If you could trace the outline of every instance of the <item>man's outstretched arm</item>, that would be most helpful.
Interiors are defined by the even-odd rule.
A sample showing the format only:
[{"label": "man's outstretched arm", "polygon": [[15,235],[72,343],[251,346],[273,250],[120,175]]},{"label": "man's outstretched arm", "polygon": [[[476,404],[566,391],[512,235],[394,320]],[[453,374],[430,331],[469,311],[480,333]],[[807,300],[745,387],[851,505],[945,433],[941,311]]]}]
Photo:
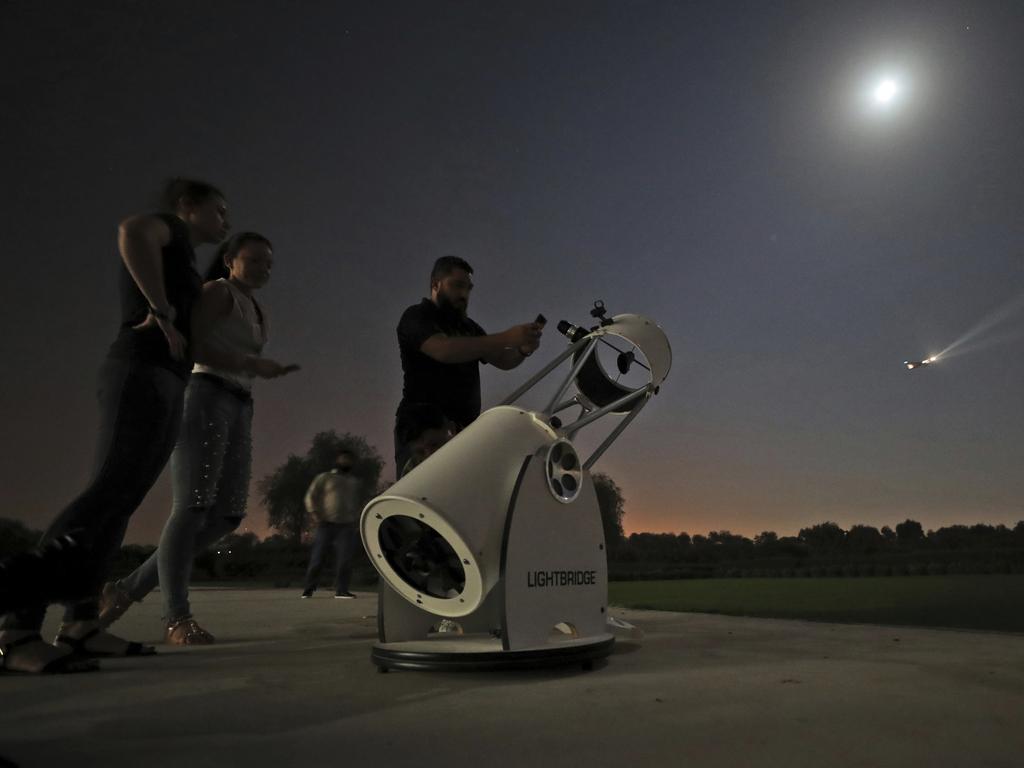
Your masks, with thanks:
[{"label": "man's outstretched arm", "polygon": [[470,337],[449,336],[439,333],[427,338],[420,347],[420,351],[438,362],[449,364],[483,360],[500,368],[507,369],[512,368],[520,364],[524,358],[539,346],[541,334],[541,328],[536,322],[514,326],[498,334]]}]

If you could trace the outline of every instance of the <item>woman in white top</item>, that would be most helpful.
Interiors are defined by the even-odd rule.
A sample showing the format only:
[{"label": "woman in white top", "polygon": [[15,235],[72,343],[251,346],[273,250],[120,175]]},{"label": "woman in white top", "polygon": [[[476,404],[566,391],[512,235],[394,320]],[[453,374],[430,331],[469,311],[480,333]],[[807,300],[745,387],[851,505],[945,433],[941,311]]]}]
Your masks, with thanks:
[{"label": "woman in white top", "polygon": [[245,231],[232,237],[221,248],[209,271],[192,320],[196,363],[186,391],[182,429],[172,457],[173,508],[155,553],[127,578],[104,585],[100,617],[108,626],[159,583],[165,604],[166,638],[169,643],[181,645],[213,643],[214,637],[193,620],[188,599],[188,588],[194,556],[238,527],[246,511],[251,465],[252,384],[255,377],[274,378],[298,369],[295,365],[286,366],[261,356],[267,337],[267,317],[264,309],[252,295],[269,281],[273,261],[272,244],[262,235]]}]

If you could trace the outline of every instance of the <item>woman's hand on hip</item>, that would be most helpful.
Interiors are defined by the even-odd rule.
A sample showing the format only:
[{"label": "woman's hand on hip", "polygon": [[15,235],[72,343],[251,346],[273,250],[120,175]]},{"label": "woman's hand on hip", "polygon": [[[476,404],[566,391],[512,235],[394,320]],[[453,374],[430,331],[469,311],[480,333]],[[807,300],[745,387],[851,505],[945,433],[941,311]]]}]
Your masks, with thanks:
[{"label": "woman's hand on hip", "polygon": [[132,330],[143,330],[153,326],[159,327],[167,342],[170,356],[176,361],[181,361],[185,359],[187,341],[173,323],[173,308],[171,314],[165,317],[158,317],[152,313],[147,315],[144,321],[134,326]]}]

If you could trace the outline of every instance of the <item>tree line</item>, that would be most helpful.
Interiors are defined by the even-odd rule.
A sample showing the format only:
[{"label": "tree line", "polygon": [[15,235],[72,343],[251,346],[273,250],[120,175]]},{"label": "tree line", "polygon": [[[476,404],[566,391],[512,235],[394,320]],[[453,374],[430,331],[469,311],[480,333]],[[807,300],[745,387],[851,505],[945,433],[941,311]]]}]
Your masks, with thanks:
[{"label": "tree line", "polygon": [[[624,533],[625,499],[621,488],[607,474],[595,473],[593,478],[605,536],[612,580],[727,576],[858,576],[963,573],[1024,573],[1024,520],[1010,528],[1004,525],[953,525],[926,531],[919,522],[908,519],[890,528],[855,524],[847,530],[830,521],[803,528],[794,536],[781,536],[769,530],[750,538],[724,530],[703,534],[675,533]],[[364,503],[388,487],[381,477],[384,461],[376,449],[359,435],[326,431],[316,434],[304,455],[289,455],[279,467],[256,483],[273,535],[261,541],[254,533],[228,535],[214,548],[196,557],[197,577],[212,579],[259,579],[283,584],[300,579],[309,557],[308,535],[311,523],[302,502],[307,488],[317,474],[330,468],[341,449],[350,451],[356,458],[354,473],[362,482]],[[0,518],[0,558],[32,547],[41,535],[16,521]],[[154,547],[129,544],[122,549],[115,571],[128,572],[142,562]],[[360,547],[355,576],[358,583],[371,583],[377,576]]]},{"label": "tree line", "polygon": [[[712,531],[707,534],[635,533],[625,537],[621,525],[622,496],[612,479],[601,475],[596,484],[604,520],[611,580],[729,577],[791,577],[920,575],[958,573],[1024,573],[1024,520],[1010,528],[1004,525],[954,525],[926,531],[918,521],[906,520],[891,528],[855,525],[846,530],[830,521],[803,528],[796,536],[780,536],[769,530],[750,538],[727,531]],[[201,580],[255,580],[282,586],[298,583],[309,560],[309,541],[290,528],[261,540],[253,533],[230,534],[196,559],[196,577]],[[18,521],[0,518],[0,557],[31,548],[41,535]],[[123,546],[114,570],[126,574],[138,566],[155,548],[149,544]],[[355,575],[356,583],[369,584],[377,580],[374,569],[360,549]]]},{"label": "tree line", "polygon": [[890,528],[856,524],[847,530],[830,521],[800,529],[796,536],[781,536],[769,530],[750,538],[727,531],[712,531],[707,534],[635,533],[620,539],[608,549],[614,577],[623,579],[716,576],[850,576],[915,575],[958,573],[1024,573],[1024,520],[1010,528],[1004,525],[953,525],[925,531],[920,522],[908,519]]}]

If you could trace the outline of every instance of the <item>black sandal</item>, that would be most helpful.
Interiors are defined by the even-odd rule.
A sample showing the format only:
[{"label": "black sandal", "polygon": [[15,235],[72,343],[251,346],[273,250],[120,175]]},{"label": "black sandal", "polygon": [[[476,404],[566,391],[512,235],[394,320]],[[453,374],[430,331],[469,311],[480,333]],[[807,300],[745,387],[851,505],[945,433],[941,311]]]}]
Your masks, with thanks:
[{"label": "black sandal", "polygon": [[0,643],[0,673],[18,675],[49,674],[65,674],[98,671],[100,667],[99,663],[92,659],[82,657],[74,652],[52,659],[39,669],[35,671],[12,669],[8,667],[9,652],[15,648],[35,642],[45,644],[40,634],[31,634],[17,640],[7,643]]},{"label": "black sandal", "polygon": [[[75,638],[65,634],[58,634],[55,640],[55,644],[63,644],[69,646],[79,657],[90,658],[113,658],[146,656],[157,655],[156,647],[137,642],[124,640],[107,632],[102,626],[97,626],[80,638]],[[87,645],[88,641],[104,632],[122,641],[125,645],[122,651],[105,651],[90,649]]]}]

